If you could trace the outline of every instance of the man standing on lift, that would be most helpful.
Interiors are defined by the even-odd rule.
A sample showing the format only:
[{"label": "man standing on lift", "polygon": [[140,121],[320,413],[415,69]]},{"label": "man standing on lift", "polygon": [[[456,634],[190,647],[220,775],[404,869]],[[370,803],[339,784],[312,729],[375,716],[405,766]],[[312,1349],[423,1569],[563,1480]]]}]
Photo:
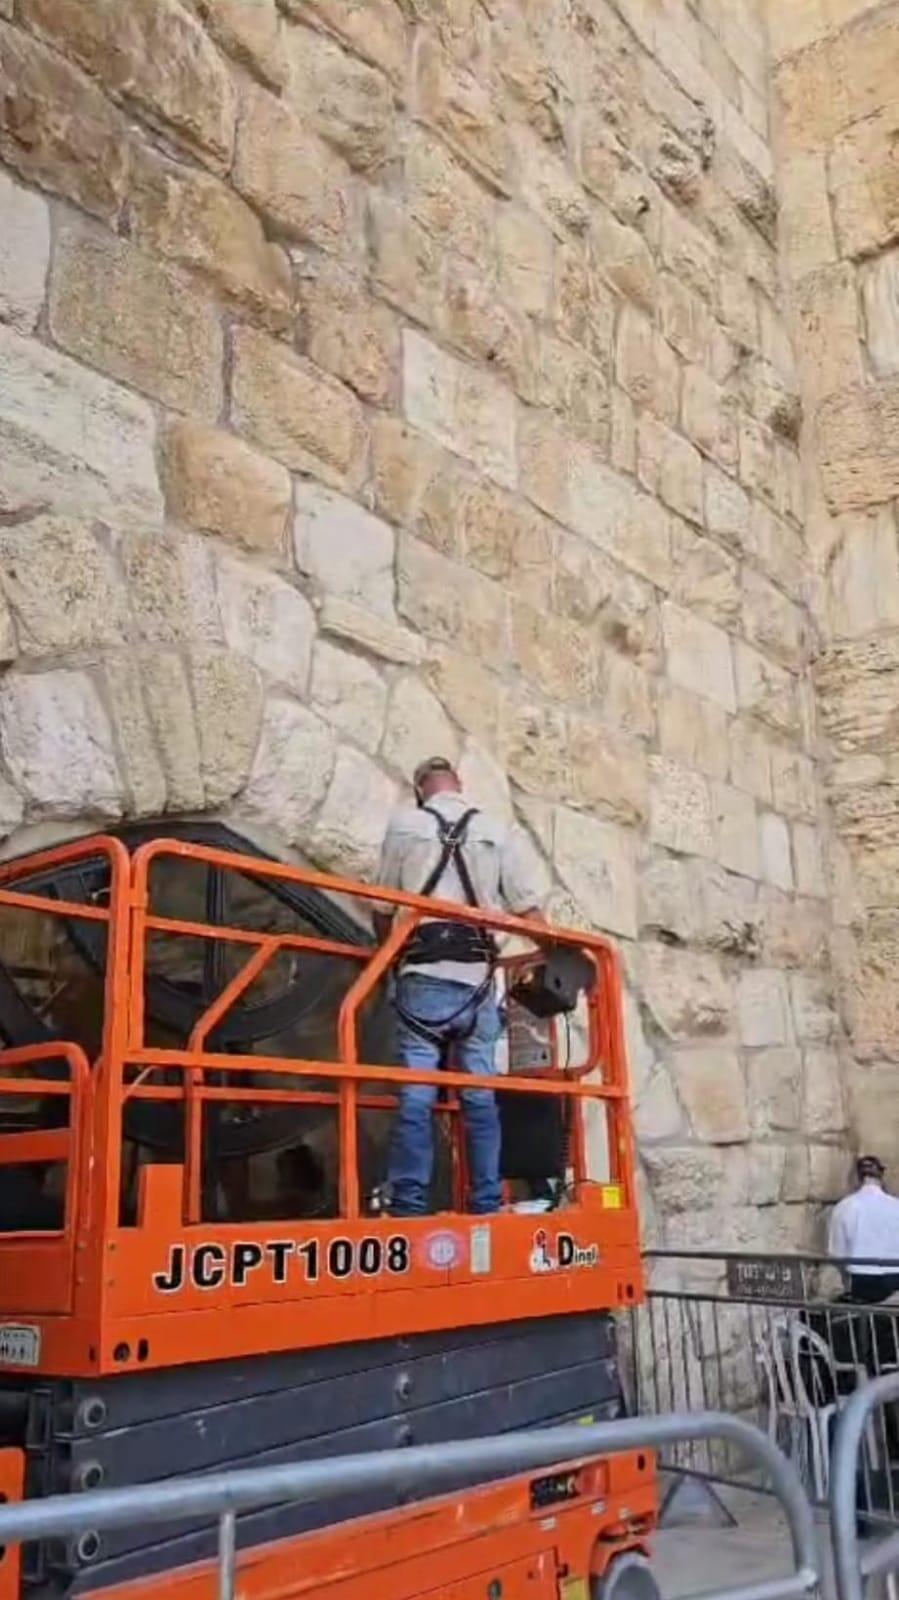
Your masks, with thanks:
[{"label": "man standing on lift", "polygon": [[[431,757],[417,768],[412,781],[417,805],[401,807],[389,821],[377,879],[386,887],[494,911],[503,907],[517,915],[539,918],[539,889],[521,839],[513,827],[469,804],[452,763],[443,757]],[[436,919],[423,921],[404,954],[396,986],[397,1041],[401,1062],[408,1067],[436,1071],[454,1045],[458,1070],[493,1075],[501,1022],[495,991],[496,946],[492,937],[481,928]],[[427,1214],[433,1165],[433,1109],[438,1093],[435,1085],[414,1084],[402,1090],[392,1132],[388,1168],[391,1213],[397,1217]],[[494,1093],[473,1089],[462,1093],[471,1186],[470,1209],[484,1215],[501,1209],[500,1124]],[[383,939],[392,920],[391,913],[376,913],[376,930]]]}]

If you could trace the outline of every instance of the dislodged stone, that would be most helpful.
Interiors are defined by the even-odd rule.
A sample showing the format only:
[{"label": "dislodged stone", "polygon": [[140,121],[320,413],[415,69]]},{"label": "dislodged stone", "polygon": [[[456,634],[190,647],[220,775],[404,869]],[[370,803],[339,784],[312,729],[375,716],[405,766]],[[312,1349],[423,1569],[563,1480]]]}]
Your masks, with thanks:
[{"label": "dislodged stone", "polygon": [[223,339],[220,324],[213,307],[202,299],[176,274],[124,240],[68,224],[57,240],[49,310],[50,329],[55,340],[73,355],[125,381],[165,404],[211,418],[218,415],[222,398]]},{"label": "dislodged stone", "polygon": [[646,943],[639,952],[643,999],[657,1026],[669,1039],[680,1040],[729,1035],[733,1020],[733,994],[720,963],[714,956],[655,943]]},{"label": "dislodged stone", "polygon": [[720,1048],[692,1048],[676,1050],[672,1057],[672,1070],[677,1089],[691,1122],[695,1136],[705,1143],[716,1145],[740,1144],[748,1139],[750,1130],[745,1083],[737,1051]]},{"label": "dislodged stone", "polygon": [[304,707],[287,698],[271,697],[266,704],[261,733],[249,781],[240,800],[240,811],[276,830],[289,843],[302,845],[307,840],[312,817],[326,794],[334,767],[335,753],[333,733],[323,721]]},{"label": "dislodged stone", "polygon": [[715,853],[715,835],[709,786],[705,778],[674,761],[661,757],[651,757],[650,763],[650,836],[653,842],[682,853],[713,857]]},{"label": "dislodged stone", "polygon": [[395,535],[391,527],[346,497],[309,480],[296,485],[294,548],[298,570],[326,594],[341,596],[363,604],[389,620],[394,617],[394,579],[393,570]]},{"label": "dislodged stone", "polygon": [[734,712],[737,708],[730,640],[724,632],[713,624],[670,602],[662,605],[662,625],[667,654],[668,674],[675,683],[705,699],[710,699],[727,711]]},{"label": "dislodged stone", "polygon": [[332,481],[355,483],[361,479],[366,432],[363,412],[355,396],[339,382],[293,354],[288,346],[245,327],[235,330],[232,392],[235,420],[238,426],[293,471],[311,471]]},{"label": "dislodged stone", "polygon": [[136,158],[129,197],[132,237],[145,249],[159,253],[192,271],[232,306],[259,316],[277,330],[289,327],[292,310],[292,279],[288,254],[279,246],[268,242],[256,214],[225,184],[210,174],[168,161],[142,150]]},{"label": "dislodged stone", "polygon": [[105,697],[111,709],[116,745],[126,790],[125,813],[135,817],[157,817],[165,810],[167,801],[166,781],[143,694],[143,665],[136,651],[123,649],[106,658]]},{"label": "dislodged stone", "polygon": [[230,56],[273,87],[282,87],[287,80],[287,62],[280,19],[275,0],[194,0],[211,35]]},{"label": "dislodged stone", "polygon": [[5,758],[16,788],[41,815],[62,819],[80,819],[87,816],[115,819],[123,813],[124,785],[116,763],[111,725],[93,680],[86,672],[56,670],[33,676],[10,673],[0,687],[0,720]]},{"label": "dislodged stone", "polygon": [[444,755],[454,761],[458,758],[458,739],[439,702],[418,678],[405,674],[397,679],[390,694],[382,752],[383,760],[399,774],[408,780],[419,763],[431,755]]},{"label": "dislodged stone", "polygon": [[637,929],[636,875],[633,836],[626,830],[563,807],[557,807],[554,816],[553,861],[559,877],[574,899],[588,926],[634,939]]},{"label": "dislodged stone", "polygon": [[126,8],[114,0],[25,0],[20,19],[51,40],[64,56],[77,62],[116,95],[221,167],[228,165],[233,139],[235,99],[231,79],[220,56],[198,22],[178,0],[134,0]]},{"label": "dislodged stone", "polygon": [[322,639],[316,643],[313,655],[310,697],[312,704],[330,724],[372,754],[378,749],[383,731],[388,691],[378,672],[363,658]]},{"label": "dislodged stone", "polygon": [[225,641],[231,650],[252,662],[259,672],[302,697],[308,685],[316,617],[307,599],[284,579],[229,556],[222,556],[217,564],[217,593]]},{"label": "dislodged stone", "polygon": [[514,486],[517,476],[515,403],[512,395],[495,378],[448,355],[412,329],[404,333],[404,410],[409,423],[470,461],[500,482]]},{"label": "dislodged stone", "polygon": [[427,653],[424,641],[410,630],[373,612],[363,604],[343,597],[327,596],[324,601],[318,617],[322,633],[347,640],[383,660],[404,665],[418,665],[425,659]]},{"label": "dislodged stone", "polygon": [[798,1050],[790,1048],[775,1048],[755,1051],[748,1057],[747,1072],[750,1119],[753,1133],[764,1136],[774,1131],[795,1131],[799,1124],[802,1060]]},{"label": "dislodged stone", "polygon": [[109,553],[87,524],[59,516],[41,516],[33,521],[0,531],[0,584],[17,619],[20,645],[24,655],[41,656],[123,642],[127,616],[124,592]]},{"label": "dislodged stone", "polygon": [[351,212],[350,174],[344,162],[298,118],[289,105],[257,85],[247,85],[241,101],[233,175],[234,186],[285,234],[336,252],[347,234]]},{"label": "dislodged stone", "polygon": [[397,798],[397,787],[369,758],[351,747],[342,747],[338,752],[331,782],[320,812],[308,838],[307,848],[316,865],[350,878],[377,881],[377,869],[381,847],[389,818]]},{"label": "dislodged stone", "polygon": [[190,667],[206,805],[210,807],[220,806],[240,792],[247,780],[259,739],[263,702],[262,686],[256,669],[247,661],[220,647],[196,645],[191,653]]},{"label": "dislodged stone", "polygon": [[43,303],[50,256],[50,231],[48,206],[41,196],[17,186],[5,173],[0,172],[0,210],[4,219],[3,232],[0,238],[0,321],[7,322],[24,332],[32,331],[36,323]]},{"label": "dislodged stone", "polygon": [[164,436],[163,479],[169,515],[189,527],[215,534],[249,550],[278,555],[282,554],[291,492],[290,476],[284,467],[257,452],[232,435],[184,417],[169,424]]},{"label": "dislodged stone", "polygon": [[288,96],[302,119],[310,124],[356,168],[369,173],[381,166],[390,155],[394,132],[395,109],[391,85],[383,73],[361,61],[324,34],[305,29],[291,29],[288,38],[290,69]]},{"label": "dislodged stone", "polygon": [[[20,30],[0,22],[0,157],[26,180],[72,200],[89,213],[110,221],[117,215],[127,188],[129,138],[127,123],[94,83],[54,50],[50,50]],[[49,105],[55,109],[53,117],[43,114]]]},{"label": "dislodged stone", "polygon": [[772,812],[764,812],[759,819],[759,832],[762,876],[770,883],[783,890],[788,891],[793,889],[793,876],[789,829],[783,818]]},{"label": "dislodged stone", "polygon": [[759,968],[742,971],[738,978],[738,1008],[742,1042],[749,1047],[779,1046],[792,1043],[792,1029],[786,978],[784,974],[773,970]]},{"label": "dislodged stone", "polygon": [[0,325],[0,445],[3,455],[3,472],[0,476],[0,511],[17,514],[49,505],[83,516],[91,514],[111,520],[137,518],[152,525],[161,520],[162,506],[154,462],[155,422],[150,405],[123,388],[41,344]]}]

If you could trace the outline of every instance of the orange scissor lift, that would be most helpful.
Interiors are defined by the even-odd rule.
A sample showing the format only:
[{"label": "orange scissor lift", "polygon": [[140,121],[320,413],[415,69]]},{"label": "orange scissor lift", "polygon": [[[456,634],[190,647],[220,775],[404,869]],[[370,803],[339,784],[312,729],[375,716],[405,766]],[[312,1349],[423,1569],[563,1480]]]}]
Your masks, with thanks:
[{"label": "orange scissor lift", "polygon": [[[516,1060],[496,1081],[499,1103],[550,1109],[566,1128],[564,1202],[545,1214],[467,1215],[460,1092],[477,1080],[452,1071],[439,1073],[444,1186],[436,1215],[396,1220],[375,1209],[372,1183],[399,1083],[433,1078],[385,1063],[384,1048],[370,1050],[371,1018],[410,935],[435,902],[317,874],[246,851],[133,830],[131,836],[95,836],[11,862],[0,868],[0,958],[30,1004],[0,1015],[0,1178],[49,1181],[40,1211],[0,1222],[0,1490],[10,1497],[139,1482],[177,1473],[476,1436],[566,1420],[597,1421],[620,1411],[611,1313],[638,1301],[642,1283],[619,971],[614,949],[598,936],[549,929],[554,946],[584,952],[593,972],[583,1005],[583,1061],[563,1064],[552,1024],[536,1060]],[[455,1495],[413,1506],[356,1502],[255,1513],[239,1521],[239,1589],[256,1600],[274,1595],[481,1597],[488,1570],[495,1595],[583,1599],[623,1552],[642,1549],[656,1517],[653,1459],[635,1453],[490,1485],[461,1482]],[[28,1593],[177,1589],[185,1598],[212,1592],[212,1533],[192,1525],[166,1534],[135,1529],[29,1550],[0,1562],[0,1600]],[[255,1145],[282,1141],[312,1127],[335,1170],[323,1202],[261,1213],[243,1179]],[[275,1011],[266,1036],[243,1024],[275,1003],[278,972],[305,1015],[320,998],[330,1026],[292,1027]],[[66,961],[56,983],[32,953],[71,947],[92,961],[66,1017]],[[519,919],[446,904],[439,914],[525,939],[534,931]],[[394,928],[379,947],[346,906],[394,905]],[[341,937],[305,913],[313,900],[343,918]],[[499,963],[506,986],[536,959],[532,952]],[[166,993],[175,1008],[160,1021],[155,997]],[[261,913],[255,893],[270,895],[278,915]]]}]

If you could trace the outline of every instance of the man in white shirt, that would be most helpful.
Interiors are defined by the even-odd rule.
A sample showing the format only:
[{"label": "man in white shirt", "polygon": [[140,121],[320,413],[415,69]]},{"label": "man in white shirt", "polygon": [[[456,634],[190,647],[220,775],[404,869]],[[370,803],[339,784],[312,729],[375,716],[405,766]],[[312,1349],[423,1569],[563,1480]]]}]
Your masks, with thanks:
[{"label": "man in white shirt", "polygon": [[[449,760],[434,756],[417,767],[412,781],[417,804],[402,806],[392,817],[384,840],[378,878],[387,887],[487,909],[506,908],[517,915],[537,917],[540,890],[519,831],[476,807],[463,795],[459,778]],[[479,928],[429,918],[421,924],[405,954],[396,985],[397,1041],[402,1064],[435,1072],[454,1046],[459,1070],[485,1075],[495,1072],[495,1051],[502,1027],[494,986],[496,952],[493,940]],[[388,1168],[391,1213],[400,1217],[427,1213],[433,1163],[433,1112],[437,1087],[419,1084],[403,1089],[392,1131]],[[462,1094],[468,1149],[472,1212],[484,1214],[500,1210],[500,1120],[492,1091],[471,1091]],[[392,919],[382,911],[374,920],[382,938]]]},{"label": "man in white shirt", "polygon": [[[851,1299],[867,1304],[879,1304],[899,1291],[899,1200],[886,1192],[883,1185],[885,1169],[877,1156],[861,1156],[856,1164],[857,1189],[836,1205],[832,1214],[829,1235],[829,1254],[845,1263],[844,1270],[849,1272]],[[891,1263],[896,1265],[872,1265],[877,1261]]]}]

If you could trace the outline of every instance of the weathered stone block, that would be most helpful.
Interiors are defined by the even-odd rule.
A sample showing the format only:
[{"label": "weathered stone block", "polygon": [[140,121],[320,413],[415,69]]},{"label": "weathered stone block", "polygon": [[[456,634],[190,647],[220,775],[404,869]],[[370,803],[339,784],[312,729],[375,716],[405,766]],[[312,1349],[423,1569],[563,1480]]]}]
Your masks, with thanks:
[{"label": "weathered stone block", "polygon": [[470,461],[499,481],[514,487],[517,475],[515,403],[512,394],[490,375],[455,359],[411,329],[405,330],[403,342],[404,366],[404,413],[411,424]]},{"label": "weathered stone block", "polygon": [[[190,671],[206,806],[211,808],[223,805],[242,790],[247,780],[258,744],[264,696],[258,672],[247,660],[218,646],[197,644],[193,647],[190,657]],[[245,623],[238,631],[245,641],[247,630]]]},{"label": "weathered stone block", "polygon": [[711,462],[706,462],[704,468],[704,497],[705,519],[708,529],[719,537],[739,555],[745,550],[750,526],[750,501],[742,487]]},{"label": "weathered stone block", "polygon": [[644,314],[628,303],[624,305],[619,319],[615,368],[617,381],[637,405],[647,407],[662,420],[672,425],[676,424],[679,412],[680,371],[677,357]]},{"label": "weathered stone block", "polygon": [[899,373],[899,251],[894,250],[866,266],[861,277],[862,300],[865,316],[865,338],[874,371],[878,376],[888,377]]},{"label": "weathered stone block", "polygon": [[[459,563],[450,561],[408,534],[400,536],[396,567],[397,605],[400,615],[427,637],[439,643],[453,643],[494,669],[504,670],[510,658],[511,641],[509,604],[501,587]],[[547,690],[568,699],[576,692],[575,681],[580,664],[576,651],[577,640],[570,644],[563,637],[564,627],[575,628],[561,620],[543,617],[544,622],[555,629],[560,659],[552,661],[553,683]],[[549,667],[549,655],[539,644],[528,640],[525,618],[529,608],[519,605],[522,624],[517,640],[521,670],[534,675],[541,660]]]},{"label": "weathered stone block", "polygon": [[774,1131],[794,1132],[798,1127],[800,1116],[800,1090],[802,1078],[802,1061],[799,1051],[793,1048],[773,1048],[754,1051],[748,1059],[747,1072],[750,1118],[753,1133],[765,1137]]},{"label": "weathered stone block", "polygon": [[282,88],[287,81],[288,71],[282,26],[276,0],[195,0],[197,8],[211,35],[231,57],[274,88]]},{"label": "weathered stone block", "polygon": [[335,253],[346,245],[350,223],[352,200],[349,171],[345,163],[296,116],[291,107],[257,85],[247,85],[241,102],[233,175],[234,186],[257,207],[264,217],[293,239],[306,240]]},{"label": "weathered stone block", "polygon": [[368,213],[371,241],[373,286],[384,300],[426,326],[436,322],[442,299],[443,255],[439,242],[427,229],[410,217],[400,203],[379,191],[373,191],[368,198]]},{"label": "weathered stone block", "polygon": [[657,275],[652,256],[643,237],[635,228],[623,226],[611,213],[600,210],[595,217],[591,235],[595,263],[602,274],[619,293],[651,313],[655,309],[657,298]]},{"label": "weathered stone block", "polygon": [[387,699],[387,692],[384,682],[374,667],[363,658],[321,639],[316,643],[313,655],[310,694],[311,703],[331,725],[373,755],[378,748],[383,731]]},{"label": "weathered stone block", "polygon": [[197,20],[176,0],[135,0],[124,7],[115,0],[24,0],[20,13],[23,20],[53,42],[60,52],[95,76],[115,95],[223,169],[231,157],[236,102],[230,77],[219,54]]},{"label": "weathered stone block", "polygon": [[677,1040],[724,1036],[730,1033],[733,1020],[733,996],[730,983],[717,957],[648,942],[640,951],[639,967],[642,977],[642,998],[657,1025],[668,1039]]},{"label": "weathered stone block", "polygon": [[405,71],[408,52],[407,23],[400,0],[281,0],[288,15],[301,20],[313,15],[344,39],[362,56],[380,66],[394,78],[400,78]]},{"label": "weathered stone block", "polygon": [[383,660],[403,665],[417,665],[424,661],[427,652],[424,642],[410,630],[373,612],[366,606],[341,596],[327,596],[324,600],[319,615],[321,633],[346,640]]},{"label": "weathered stone block", "polygon": [[817,792],[815,767],[809,758],[792,751],[786,751],[773,745],[770,750],[773,797],[776,809],[786,814],[814,820],[817,813]]},{"label": "weathered stone block", "polygon": [[48,320],[53,337],[67,352],[129,383],[163,403],[210,418],[217,417],[222,401],[223,336],[214,307],[199,298],[182,278],[124,240],[89,232],[78,226],[66,226],[57,242]]},{"label": "weathered stone block", "polygon": [[[95,216],[111,220],[117,215],[127,188],[129,138],[127,122],[94,84],[59,55],[15,29],[0,23],[0,157],[25,179],[72,200]],[[53,117],[45,115],[48,106],[54,107]]]},{"label": "weathered stone block", "polygon": [[558,238],[564,239],[568,233],[580,237],[586,233],[590,223],[590,209],[587,197],[565,160],[527,128],[520,125],[511,132],[519,189],[524,203],[539,216],[543,217]]},{"label": "weathered stone block", "polygon": [[653,757],[650,762],[650,836],[653,842],[682,853],[713,857],[715,852],[714,828],[709,787],[704,777],[671,760]]},{"label": "weathered stone block", "polygon": [[717,542],[703,537],[687,524],[678,520],[673,524],[672,543],[675,574],[671,597],[683,607],[726,629],[733,628],[739,617],[741,608],[740,571],[738,564]]},{"label": "weathered stone block", "polygon": [[455,160],[443,144],[423,129],[413,129],[409,137],[405,165],[407,203],[411,217],[435,237],[443,250],[450,249],[485,266],[490,261],[495,215],[495,203],[465,167]]},{"label": "weathered stone block", "polygon": [[308,29],[291,29],[287,37],[290,71],[287,95],[302,121],[316,128],[319,134],[342,153],[352,166],[368,173],[380,167],[390,156],[395,133],[395,112],[392,88],[382,72],[360,61],[322,33]]},{"label": "weathered stone block", "polygon": [[811,1135],[825,1136],[845,1133],[847,1122],[842,1073],[839,1059],[835,1052],[827,1049],[806,1049],[804,1056],[804,1071],[802,1123],[804,1131]]},{"label": "weathered stone block", "polygon": [[748,1047],[777,1046],[792,1043],[792,1028],[786,979],[782,973],[772,970],[759,968],[742,971],[738,978],[738,1008],[742,1042]]},{"label": "weathered stone block", "polygon": [[354,484],[362,478],[365,437],[364,413],[356,398],[343,385],[297,356],[285,345],[247,328],[235,329],[232,398],[236,425],[293,471],[311,471],[331,482]]},{"label": "weathered stone block", "polygon": [[0,438],[4,465],[0,478],[0,511],[16,514],[46,505],[110,520],[138,518],[152,526],[161,519],[162,505],[155,468],[155,421],[150,404],[116,384],[43,345],[0,325]]},{"label": "weathered stone block", "polygon": [[168,513],[174,519],[202,532],[213,533],[245,548],[278,556],[282,552],[291,494],[290,476],[282,466],[253,450],[232,435],[186,418],[171,422],[164,436],[163,477]]},{"label": "weathered stone block", "polygon": [[730,781],[746,792],[769,804],[772,800],[771,748],[767,740],[747,721],[739,719],[731,723],[729,745],[730,767]]},{"label": "weathered stone block", "polygon": [[210,547],[203,540],[171,532],[162,534],[154,530],[148,534],[137,528],[128,532],[118,540],[117,554],[124,573],[132,619],[139,638],[146,641],[175,643],[194,638],[220,644],[222,640]]},{"label": "weathered stone block", "polygon": [[800,723],[795,680],[791,674],[738,639],[734,649],[738,702],[741,710],[752,713],[782,733],[795,737],[799,730]]},{"label": "weathered stone block", "polygon": [[715,778],[726,777],[728,766],[727,717],[722,709],[706,700],[698,698],[673,684],[664,684],[660,687],[658,704],[659,726],[659,746],[662,754],[683,765]]},{"label": "weathered stone block", "polygon": [[706,455],[711,457],[728,470],[735,470],[738,458],[738,438],[736,412],[733,400],[709,375],[703,368],[691,365],[684,370],[682,405],[682,426],[689,439]]},{"label": "weathered stone block", "polygon": [[[372,429],[372,465],[374,508],[382,516],[398,526],[407,527],[443,554],[461,556],[463,548],[459,497],[469,489],[487,498],[495,494],[498,500],[510,499],[484,481],[469,486],[463,479],[457,462],[446,452],[405,424],[400,417],[386,416],[375,418]],[[488,526],[481,548],[480,566],[490,559],[491,540]],[[496,564],[502,565],[503,560],[497,544]],[[484,570],[494,571],[489,564]]]},{"label": "weathered stone block", "polygon": [[899,426],[899,377],[874,384],[859,385],[831,396],[823,402],[818,412],[817,425],[822,480],[828,503],[837,512],[879,504],[899,496],[899,450],[896,443]]},{"label": "weathered stone block", "polygon": [[[482,478],[451,488],[456,516],[456,554],[489,577],[502,579],[509,592],[520,596],[534,606],[548,607],[555,562],[559,556],[556,531],[551,524],[528,504]],[[418,520],[433,530],[433,516],[429,515],[432,497],[425,496]],[[437,542],[425,532],[428,542]],[[570,615],[562,605],[563,614]]]},{"label": "weathered stone block", "polygon": [[317,866],[351,878],[376,881],[381,846],[390,816],[398,796],[397,786],[364,754],[348,746],[339,749],[330,785],[315,824],[309,834],[307,849]]},{"label": "weathered stone block", "polygon": [[714,1145],[740,1144],[748,1140],[750,1131],[745,1081],[736,1051],[718,1048],[699,1049],[695,1047],[674,1052],[672,1060],[672,1071],[679,1095],[686,1110],[696,1137],[706,1143]]},{"label": "weathered stone block", "polygon": [[5,760],[16,787],[38,814],[56,819],[117,818],[122,812],[124,797],[123,782],[116,763],[111,726],[94,681],[86,672],[57,670],[36,675],[7,674],[0,689],[0,719]]},{"label": "weathered stone block", "polygon": [[455,761],[459,753],[458,738],[437,699],[418,678],[403,674],[394,683],[389,700],[384,738],[381,753],[385,762],[408,781],[416,766],[429,754],[446,756]]},{"label": "weathered stone block", "polygon": [[30,332],[35,326],[43,303],[50,256],[50,236],[49,213],[46,202],[39,196],[19,187],[4,173],[0,171],[0,212],[3,216],[3,231],[0,237],[0,321],[6,322],[23,332]]},{"label": "weathered stone block", "polygon": [[263,676],[288,689],[300,698],[304,697],[308,684],[316,619],[311,606],[302,594],[284,579],[225,554],[217,563],[216,586],[225,642],[232,651],[250,661]]},{"label": "weathered stone block", "polygon": [[168,809],[175,810],[202,810],[205,800],[193,699],[182,659],[175,651],[155,649],[139,651],[144,696],[164,777]]},{"label": "weathered stone block", "polygon": [[574,899],[588,926],[630,938],[635,937],[637,929],[636,884],[633,837],[628,831],[563,807],[557,807],[554,816],[553,843],[553,861],[559,877]]},{"label": "weathered stone block", "polygon": [[671,273],[663,273],[660,280],[660,315],[662,332],[669,345],[688,363],[703,363],[709,360],[713,330],[713,323],[706,304]]},{"label": "weathered stone block", "polygon": [[157,252],[189,269],[230,304],[261,318],[277,329],[286,328],[291,320],[293,294],[290,264],[286,253],[279,246],[269,243],[254,212],[223,183],[211,175],[169,162],[145,151],[136,159],[129,201],[132,222],[131,235],[143,248]]},{"label": "weathered stone block", "polygon": [[758,887],[751,879],[726,871],[720,866],[699,859],[688,863],[688,875],[693,901],[697,941],[708,948],[744,959],[758,957],[761,945],[761,924],[760,893]]},{"label": "weathered stone block", "polygon": [[328,788],[334,768],[335,752],[333,733],[326,723],[303,706],[286,697],[272,696],[266,701],[261,732],[249,780],[241,798],[241,812],[272,829],[289,843],[304,844],[308,840],[309,825]]},{"label": "weathered stone block", "polygon": [[743,629],[748,640],[761,650],[795,671],[799,671],[803,663],[805,640],[805,628],[802,611],[765,579],[745,567],[743,573]]},{"label": "weathered stone block", "polygon": [[[608,444],[608,396],[604,374],[583,356],[557,341],[547,340],[540,346],[534,329],[525,315],[501,302],[479,268],[463,258],[450,258],[446,265],[443,294],[437,321],[438,330],[445,341],[506,380],[527,400],[568,407],[583,431],[592,422]],[[584,404],[582,373],[595,373],[594,390],[598,391],[598,400],[588,393]],[[557,354],[554,363],[547,360],[545,350]]]},{"label": "weathered stone block", "polygon": [[801,823],[795,823],[793,827],[793,847],[798,891],[803,894],[822,897],[828,893],[824,869],[821,834],[817,828]]},{"label": "weathered stone block", "polygon": [[321,591],[360,602],[388,619],[393,619],[394,593],[394,532],[388,525],[344,496],[310,481],[301,481],[296,488],[296,517],[294,527],[294,546],[296,563],[301,573],[312,580]]},{"label": "weathered stone block", "polygon": [[17,620],[20,646],[24,655],[43,656],[122,643],[127,625],[124,590],[107,548],[102,545],[88,524],[59,516],[38,516],[31,522],[0,531],[0,584]]},{"label": "weathered stone block", "polygon": [[110,709],[119,761],[124,780],[126,794],[124,809],[127,815],[138,817],[159,817],[166,808],[167,799],[166,782],[143,692],[143,664],[135,650],[118,650],[105,658],[104,696]]},{"label": "weathered stone block", "polygon": [[761,877],[759,840],[755,806],[752,797],[724,783],[717,782],[712,785],[713,816],[717,829],[717,858],[723,865],[735,873],[755,879]]},{"label": "weathered stone block", "polygon": [[827,603],[831,635],[837,639],[861,638],[878,629],[899,627],[899,556],[894,508],[888,505],[871,515],[844,516],[837,520],[837,542],[828,559]]},{"label": "weathered stone block", "polygon": [[786,891],[793,890],[793,875],[789,828],[783,818],[772,812],[762,814],[759,824],[762,874],[768,882]]},{"label": "weathered stone block", "polygon": [[736,697],[730,640],[723,631],[702,617],[696,616],[669,601],[662,605],[662,624],[667,656],[668,674],[674,683],[732,712],[736,711]]},{"label": "weathered stone block", "polygon": [[376,405],[386,405],[399,387],[400,345],[397,318],[369,295],[359,280],[334,267],[326,265],[301,285],[301,293],[305,349],[313,362],[346,383],[364,399]]},{"label": "weathered stone block", "polygon": [[492,182],[504,186],[509,159],[508,130],[498,111],[492,92],[492,81],[464,63],[459,63],[434,35],[422,34],[415,53],[415,84],[418,115],[440,131],[444,138]]},{"label": "weathered stone block", "polygon": [[507,303],[516,305],[523,314],[541,317],[545,315],[549,304],[553,278],[553,243],[551,234],[544,224],[530,212],[510,204],[499,209],[496,226],[496,238],[500,292]]},{"label": "weathered stone block", "polygon": [[833,1006],[833,991],[829,978],[819,973],[799,972],[790,975],[790,989],[793,1019],[797,1038],[804,1043],[826,1044],[831,1042],[838,1032],[839,1022]]}]

